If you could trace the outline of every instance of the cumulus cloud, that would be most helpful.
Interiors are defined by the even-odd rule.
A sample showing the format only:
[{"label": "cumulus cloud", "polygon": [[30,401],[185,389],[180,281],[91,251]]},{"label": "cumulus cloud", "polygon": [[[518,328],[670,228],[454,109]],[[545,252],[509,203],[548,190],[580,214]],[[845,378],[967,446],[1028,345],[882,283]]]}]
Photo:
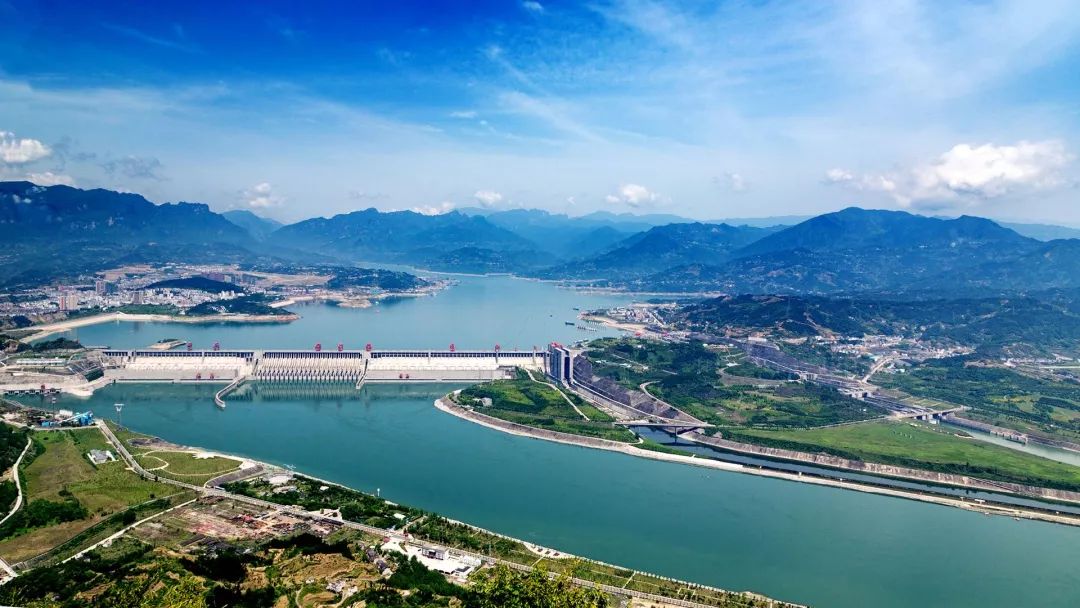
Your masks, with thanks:
[{"label": "cumulus cloud", "polygon": [[495,206],[502,202],[504,198],[502,194],[498,192],[489,190],[479,190],[474,195],[475,200],[483,207],[487,208]]},{"label": "cumulus cloud", "polygon": [[636,208],[651,203],[659,201],[661,198],[658,194],[641,185],[631,183],[620,186],[616,193],[607,195],[605,199],[608,203],[615,204],[624,204],[628,206]]},{"label": "cumulus cloud", "polygon": [[733,192],[742,192],[746,191],[748,186],[746,180],[740,173],[732,172],[728,172],[713,178],[714,183]]},{"label": "cumulus cloud", "polygon": [[453,118],[462,119],[473,119],[478,116],[478,112],[474,110],[459,110],[450,112],[449,116]]},{"label": "cumulus cloud", "polygon": [[545,9],[543,5],[539,2],[532,0],[528,0],[521,3],[522,7],[527,11],[531,13],[538,14],[543,13]]},{"label": "cumulus cloud", "polygon": [[159,181],[163,179],[157,172],[164,166],[157,158],[149,157],[126,156],[121,158],[108,160],[101,165],[110,176],[118,175],[135,179],[150,179]]},{"label": "cumulus cloud", "polygon": [[1059,140],[1037,142],[1022,141],[1012,145],[996,145],[991,143],[979,145],[958,144],[933,161],[895,172],[875,174],[859,174],[840,168],[831,169],[824,175],[827,183],[841,184],[862,191],[874,191],[886,193],[903,206],[926,207],[940,206],[944,203],[965,202],[971,204],[1017,192],[1051,188],[1064,183],[1062,171],[1073,159]]},{"label": "cumulus cloud", "polygon": [[67,175],[57,174],[49,171],[38,173],[31,173],[27,175],[27,180],[39,186],[47,186],[62,185],[73,186],[74,182],[73,178]]},{"label": "cumulus cloud", "polygon": [[48,157],[52,152],[50,148],[38,140],[26,138],[17,138],[14,133],[0,130],[0,161],[6,164],[23,164],[39,160]]},{"label": "cumulus cloud", "polygon": [[414,212],[430,216],[445,214],[454,210],[455,204],[449,201],[443,201],[437,205],[433,205],[414,207],[410,210]]},{"label": "cumulus cloud", "polygon": [[283,205],[286,199],[274,193],[272,185],[267,182],[262,182],[244,191],[242,197],[245,204],[251,208],[261,209],[279,207]]}]

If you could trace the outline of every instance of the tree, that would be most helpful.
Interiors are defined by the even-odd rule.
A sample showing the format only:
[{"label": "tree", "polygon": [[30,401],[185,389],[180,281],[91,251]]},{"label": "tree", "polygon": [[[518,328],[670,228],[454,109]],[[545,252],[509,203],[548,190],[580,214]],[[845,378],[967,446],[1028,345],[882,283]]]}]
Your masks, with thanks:
[{"label": "tree", "polygon": [[608,597],[598,590],[575,587],[567,575],[552,578],[544,568],[537,568],[528,573],[516,572],[503,564],[494,568],[476,584],[475,589],[479,608],[606,608],[608,604]]}]

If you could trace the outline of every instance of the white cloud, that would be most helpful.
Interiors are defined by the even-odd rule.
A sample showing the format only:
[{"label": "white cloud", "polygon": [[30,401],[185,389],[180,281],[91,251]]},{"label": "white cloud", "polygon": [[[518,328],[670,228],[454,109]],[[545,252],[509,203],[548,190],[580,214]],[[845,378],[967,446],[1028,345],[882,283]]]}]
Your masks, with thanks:
[{"label": "white cloud", "polygon": [[714,178],[714,182],[719,185],[728,189],[733,192],[743,192],[747,190],[748,186],[746,180],[740,173],[734,172],[727,172],[718,177]]},{"label": "white cloud", "polygon": [[274,193],[272,185],[267,182],[262,182],[244,191],[242,197],[244,202],[248,207],[260,209],[279,207],[283,205],[285,201],[284,198]]},{"label": "white cloud", "polygon": [[26,179],[35,184],[41,186],[47,186],[62,185],[73,186],[74,182],[73,178],[67,175],[57,174],[49,171],[44,172],[28,174]]},{"label": "white cloud", "polygon": [[1061,141],[1052,140],[1040,142],[1022,141],[1013,145],[997,145],[989,143],[980,145],[958,144],[931,162],[918,165],[908,169],[889,173],[859,175],[840,168],[830,169],[825,176],[825,182],[845,185],[858,190],[883,192],[888,194],[903,206],[939,206],[944,202],[966,202],[971,204],[1021,191],[1042,190],[1060,185],[1064,182],[1062,171],[1073,159]]},{"label": "white cloud", "polygon": [[445,214],[454,210],[455,204],[449,201],[444,201],[436,205],[414,207],[410,210],[414,212],[429,216]]},{"label": "white cloud", "polygon": [[473,119],[477,117],[478,113],[474,110],[461,110],[450,112],[449,116],[453,118],[464,119]]},{"label": "white cloud", "polygon": [[474,195],[475,200],[483,207],[487,208],[495,206],[502,202],[504,197],[499,192],[488,190],[479,190]]},{"label": "white cloud", "polygon": [[13,132],[0,131],[0,161],[7,164],[24,164],[48,157],[52,152],[50,148],[38,140],[26,138],[18,139]]},{"label": "white cloud", "polygon": [[621,203],[635,208],[661,200],[661,197],[656,193],[641,185],[631,183],[620,186],[616,194],[609,195],[605,197],[606,202],[614,204]]},{"label": "white cloud", "polygon": [[537,14],[543,13],[545,9],[543,5],[539,2],[532,0],[528,0],[521,3],[522,7],[527,11],[532,13]]},{"label": "white cloud", "polygon": [[854,181],[856,179],[854,174],[849,171],[839,168],[834,168],[827,171],[825,177],[825,181],[828,183],[846,183]]}]

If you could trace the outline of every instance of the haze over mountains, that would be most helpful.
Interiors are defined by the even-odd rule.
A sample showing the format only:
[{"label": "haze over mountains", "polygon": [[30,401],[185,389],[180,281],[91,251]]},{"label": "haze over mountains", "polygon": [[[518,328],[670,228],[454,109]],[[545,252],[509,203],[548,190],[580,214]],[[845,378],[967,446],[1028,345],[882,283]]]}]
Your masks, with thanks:
[{"label": "haze over mountains", "polygon": [[282,226],[245,210],[216,214],[205,205],[190,203],[156,205],[138,195],[101,190],[81,190],[65,186],[40,187],[27,182],[0,182],[0,236],[8,245],[0,256],[0,282],[9,286],[70,279],[114,265],[137,262],[371,262],[405,264],[435,270],[461,272],[506,272],[547,279],[589,281],[597,285],[646,291],[752,293],[965,293],[978,290],[1000,293],[1080,287],[1080,239],[1037,240],[984,218],[939,219],[900,212],[851,208],[814,217],[790,226],[754,226],[682,221],[676,216],[634,216],[598,213],[576,218],[534,210],[452,212],[433,216],[406,211],[385,212],[369,209]]}]

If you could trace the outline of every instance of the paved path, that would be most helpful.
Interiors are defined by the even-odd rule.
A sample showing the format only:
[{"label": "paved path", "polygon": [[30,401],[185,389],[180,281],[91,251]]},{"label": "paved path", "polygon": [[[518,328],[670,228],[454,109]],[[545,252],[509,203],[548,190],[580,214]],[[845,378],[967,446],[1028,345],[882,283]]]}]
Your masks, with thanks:
[{"label": "paved path", "polygon": [[525,369],[526,373],[533,382],[539,383],[550,387],[560,394],[575,411],[579,415],[586,421],[590,421],[590,418],[581,411],[576,405],[559,387],[552,383],[538,380],[533,376],[531,370]]},{"label": "paved path", "polygon": [[81,557],[85,554],[101,546],[107,545],[136,527],[167,513],[194,503],[199,498],[197,497],[190,500],[153,514],[122,529],[102,540],[61,561],[62,564]]},{"label": "paved path", "polygon": [[27,444],[22,452],[12,467],[12,477],[17,489],[17,497],[15,502],[8,514],[2,519],[0,519],[0,526],[4,523],[18,511],[22,504],[23,500],[23,494],[19,477],[19,467],[24,456],[25,456],[32,444],[32,438],[28,436]]}]

